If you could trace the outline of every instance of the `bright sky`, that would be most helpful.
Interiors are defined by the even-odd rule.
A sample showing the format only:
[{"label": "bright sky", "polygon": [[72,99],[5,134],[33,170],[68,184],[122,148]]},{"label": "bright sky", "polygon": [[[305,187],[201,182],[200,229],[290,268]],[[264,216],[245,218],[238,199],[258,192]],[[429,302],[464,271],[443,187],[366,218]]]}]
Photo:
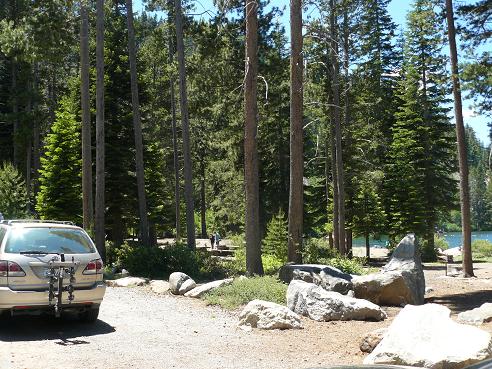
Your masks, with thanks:
[{"label": "bright sky", "polygon": [[[470,125],[475,131],[480,140],[488,146],[490,142],[489,135],[489,129],[486,123],[486,118],[475,114],[470,106],[472,102],[465,100],[463,103],[465,124]],[[412,0],[392,0],[389,6],[389,12],[395,22],[403,27],[405,23],[406,15],[410,8]],[[289,0],[271,0],[270,4],[284,10],[284,13],[280,20],[288,30],[289,17],[288,8]],[[194,0],[197,13],[201,13],[206,10],[213,9],[213,0]],[[136,11],[142,11],[142,0],[134,0],[134,7]],[[305,16],[310,16],[309,10]],[[313,15],[314,11],[310,13]]]}]

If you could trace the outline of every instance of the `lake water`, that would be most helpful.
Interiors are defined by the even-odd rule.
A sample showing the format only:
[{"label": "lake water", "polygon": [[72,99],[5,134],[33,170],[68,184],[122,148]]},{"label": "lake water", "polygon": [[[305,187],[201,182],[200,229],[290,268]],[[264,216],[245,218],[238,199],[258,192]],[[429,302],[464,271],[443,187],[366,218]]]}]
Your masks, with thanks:
[{"label": "lake water", "polygon": [[[444,237],[448,243],[450,248],[462,246],[461,232],[450,232],[444,234]],[[492,242],[492,231],[485,231],[483,232],[472,232],[472,242],[476,240],[487,240]],[[370,243],[371,247],[386,247],[386,243],[389,237],[385,236],[381,236],[381,239],[377,240],[371,238]],[[365,247],[365,240],[362,238],[355,238],[353,241],[353,247]]]}]

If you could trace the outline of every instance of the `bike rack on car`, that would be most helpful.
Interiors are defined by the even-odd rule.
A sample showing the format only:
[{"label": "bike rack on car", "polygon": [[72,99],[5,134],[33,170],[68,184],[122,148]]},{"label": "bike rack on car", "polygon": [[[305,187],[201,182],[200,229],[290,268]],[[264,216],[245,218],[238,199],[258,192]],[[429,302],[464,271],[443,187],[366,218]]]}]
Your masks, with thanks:
[{"label": "bike rack on car", "polygon": [[[35,263],[31,263],[31,265],[42,266],[48,265],[48,269],[45,275],[49,278],[49,305],[54,307],[56,317],[60,317],[62,309],[63,299],[63,292],[68,292],[68,301],[69,305],[74,299],[74,289],[73,285],[76,281],[75,274],[76,268],[79,264],[79,262],[75,262],[73,256],[71,261],[65,261],[65,256],[63,253],[53,257],[48,263],[41,262]],[[65,278],[69,278],[69,284],[65,286],[63,283]]]}]

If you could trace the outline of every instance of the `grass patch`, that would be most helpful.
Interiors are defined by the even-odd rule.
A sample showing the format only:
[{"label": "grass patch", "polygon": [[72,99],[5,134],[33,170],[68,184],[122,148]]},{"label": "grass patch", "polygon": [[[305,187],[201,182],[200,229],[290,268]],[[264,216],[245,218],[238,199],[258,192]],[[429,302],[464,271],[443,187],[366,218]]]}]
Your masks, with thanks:
[{"label": "grass patch", "polygon": [[218,288],[205,295],[204,300],[210,305],[217,305],[227,309],[235,309],[255,299],[265,300],[284,305],[286,304],[286,296],[287,286],[281,282],[275,277],[271,276],[264,276],[244,279],[235,279],[231,285]]}]

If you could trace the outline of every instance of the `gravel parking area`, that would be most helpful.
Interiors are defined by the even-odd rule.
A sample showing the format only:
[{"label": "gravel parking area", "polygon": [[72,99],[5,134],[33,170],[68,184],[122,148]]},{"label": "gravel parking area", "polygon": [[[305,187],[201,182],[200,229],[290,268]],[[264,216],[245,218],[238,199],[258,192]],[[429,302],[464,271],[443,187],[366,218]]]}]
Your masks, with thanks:
[{"label": "gravel parking area", "polygon": [[[0,368],[92,368],[152,368],[213,369],[217,368],[274,369],[309,368],[337,364],[361,364],[365,355],[359,349],[359,340],[367,332],[389,325],[400,308],[385,308],[390,318],[382,322],[340,322],[318,323],[303,318],[304,329],[292,331],[259,331],[245,332],[236,327],[238,312],[227,312],[217,308],[206,306],[199,300],[167,295],[156,295],[143,288],[108,288],[99,319],[94,325],[86,325],[69,319],[59,320],[43,317],[17,317],[0,323]],[[476,271],[478,279],[444,278],[444,270],[438,266],[429,267],[425,272],[428,285],[435,290],[428,295],[427,301],[443,303],[451,308],[454,316],[459,311],[478,306],[483,302],[492,300],[491,284],[492,264],[478,264]],[[492,333],[492,322],[481,327]]]}]

